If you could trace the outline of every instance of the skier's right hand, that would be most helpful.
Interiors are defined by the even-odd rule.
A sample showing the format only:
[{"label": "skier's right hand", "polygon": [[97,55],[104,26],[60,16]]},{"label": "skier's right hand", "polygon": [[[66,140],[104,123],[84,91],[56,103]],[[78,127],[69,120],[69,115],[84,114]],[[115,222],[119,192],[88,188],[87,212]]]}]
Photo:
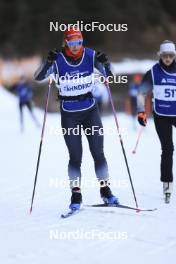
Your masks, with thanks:
[{"label": "skier's right hand", "polygon": [[146,126],[147,122],[147,116],[145,112],[139,112],[138,115],[138,121],[140,125],[145,126]]},{"label": "skier's right hand", "polygon": [[56,49],[52,49],[54,50],[50,50],[48,53],[47,60],[49,63],[53,63],[56,59],[58,54],[58,50]]}]

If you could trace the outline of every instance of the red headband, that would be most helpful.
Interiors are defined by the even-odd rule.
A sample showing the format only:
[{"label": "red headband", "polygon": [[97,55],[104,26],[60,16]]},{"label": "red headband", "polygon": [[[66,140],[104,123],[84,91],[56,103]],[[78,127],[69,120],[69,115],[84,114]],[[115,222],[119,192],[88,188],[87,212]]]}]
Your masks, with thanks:
[{"label": "red headband", "polygon": [[72,28],[70,29],[65,31],[64,34],[64,40],[71,41],[69,40],[76,39],[83,39],[81,31],[78,29]]}]

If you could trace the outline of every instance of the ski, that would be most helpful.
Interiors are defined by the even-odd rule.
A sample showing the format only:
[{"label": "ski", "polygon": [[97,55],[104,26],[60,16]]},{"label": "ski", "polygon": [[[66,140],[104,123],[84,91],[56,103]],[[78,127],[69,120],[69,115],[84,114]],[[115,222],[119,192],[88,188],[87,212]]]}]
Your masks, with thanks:
[{"label": "ski", "polygon": [[121,204],[93,204],[91,205],[85,205],[88,207],[108,207],[121,208],[125,209],[134,210],[137,212],[146,211],[151,212],[157,210],[157,208],[150,209],[140,208],[135,207],[127,205]]},{"label": "ski", "polygon": [[82,210],[80,209],[78,210],[70,210],[64,214],[61,214],[61,218],[65,219],[66,218],[70,217],[80,212]]},{"label": "ski", "polygon": [[[102,203],[104,204],[98,204],[86,205],[83,206],[87,207],[92,207],[96,208],[98,207],[105,208],[109,207],[107,208],[119,208],[133,210],[137,212],[152,212],[157,210],[157,208],[149,209],[143,208],[139,208],[127,205],[121,204],[106,204]],[[82,211],[83,209],[84,208],[77,210],[70,210],[64,214],[61,214],[61,218],[65,219],[66,218],[70,217]]]}]

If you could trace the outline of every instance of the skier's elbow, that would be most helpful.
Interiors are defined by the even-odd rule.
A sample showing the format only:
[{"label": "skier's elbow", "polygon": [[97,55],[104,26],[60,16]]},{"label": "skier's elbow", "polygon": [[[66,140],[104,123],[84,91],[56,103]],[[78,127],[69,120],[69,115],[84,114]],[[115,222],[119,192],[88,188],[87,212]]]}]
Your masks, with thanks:
[{"label": "skier's elbow", "polygon": [[43,62],[41,66],[38,68],[34,74],[34,79],[37,81],[41,81],[47,78],[48,76],[48,72],[51,66],[51,64],[47,62]]},{"label": "skier's elbow", "polygon": [[46,78],[42,78],[44,77],[40,74],[36,73],[34,73],[34,79],[37,81],[41,81],[45,79]]}]

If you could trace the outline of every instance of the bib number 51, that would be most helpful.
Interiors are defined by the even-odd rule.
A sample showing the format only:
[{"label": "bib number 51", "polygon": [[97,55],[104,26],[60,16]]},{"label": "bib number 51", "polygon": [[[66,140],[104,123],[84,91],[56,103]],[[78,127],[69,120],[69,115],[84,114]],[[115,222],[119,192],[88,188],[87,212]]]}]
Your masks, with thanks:
[{"label": "bib number 51", "polygon": [[165,91],[165,97],[168,98],[172,97],[172,98],[176,97],[176,89],[174,89],[166,88]]}]

